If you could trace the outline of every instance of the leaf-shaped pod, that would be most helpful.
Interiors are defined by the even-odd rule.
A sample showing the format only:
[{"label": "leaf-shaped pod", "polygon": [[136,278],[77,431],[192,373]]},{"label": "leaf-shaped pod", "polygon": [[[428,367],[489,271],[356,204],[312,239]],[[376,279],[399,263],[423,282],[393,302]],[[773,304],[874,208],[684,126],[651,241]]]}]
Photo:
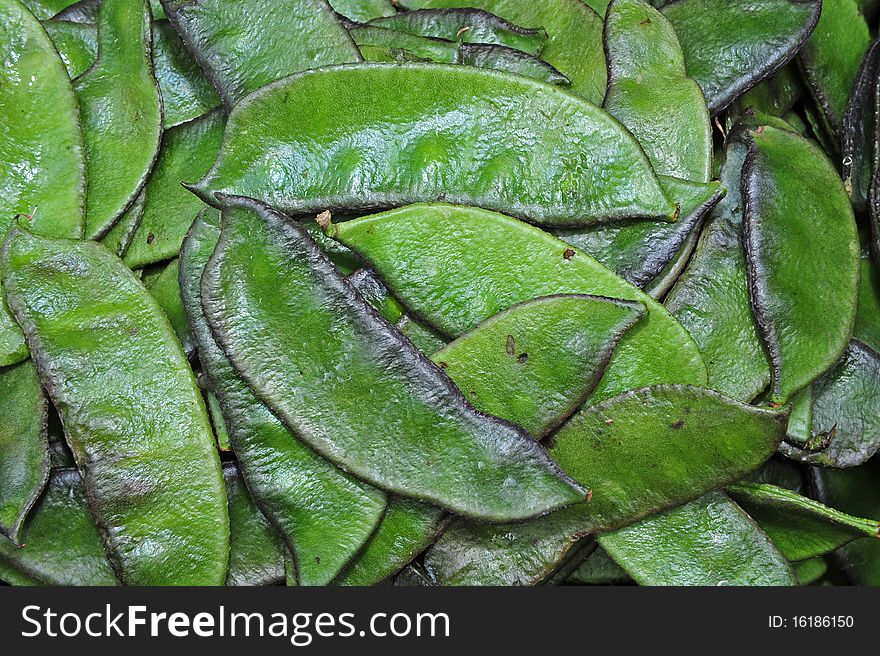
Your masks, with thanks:
[{"label": "leaf-shaped pod", "polygon": [[23,4],[40,20],[44,20],[50,18],[73,3],[71,0],[26,0]]},{"label": "leaf-shaped pod", "polygon": [[145,201],[145,193],[143,189],[133,203],[117,221],[111,229],[101,237],[98,241],[108,248],[111,252],[121,258],[124,256],[132,241],[135,233],[143,217]]},{"label": "leaf-shaped pod", "polygon": [[336,15],[324,0],[162,0],[162,6],[175,29],[229,108],[244,96],[269,83],[297,72],[319,67],[360,61],[358,50]]},{"label": "leaf-shaped pod", "polygon": [[34,508],[24,527],[21,548],[0,535],[0,561],[12,570],[40,585],[64,585],[115,586],[118,582],[104,552],[101,536],[89,512],[82,480],[76,469],[62,469],[51,472],[46,490]]},{"label": "leaf-shaped pod", "polygon": [[445,205],[416,205],[333,225],[330,233],[361,256],[375,269],[394,295],[418,317],[448,336],[458,337],[491,316],[526,299],[555,294],[587,294],[640,302],[647,307],[649,316],[623,338],[592,398],[596,401],[632,388],[663,382],[705,383],[705,370],[700,353],[686,331],[655,301],[608,270],[596,260],[541,230],[503,215],[472,207]]},{"label": "leaf-shaped pod", "polygon": [[389,29],[365,25],[350,28],[349,32],[358,47],[365,61],[384,63],[429,62],[459,64],[509,72],[552,84],[568,86],[571,82],[552,66],[533,56],[512,48],[497,45],[458,43],[441,39],[413,35]]},{"label": "leaf-shaped pod", "polygon": [[795,561],[803,560],[828,553],[858,538],[880,538],[880,522],[851,516],[793,492],[773,485],[745,482],[740,482],[728,488],[728,492],[768,534],[774,544],[778,546],[788,560]]},{"label": "leaf-shaped pod", "polygon": [[834,137],[838,137],[841,133],[843,118],[854,82],[858,74],[861,63],[871,41],[868,25],[860,13],[856,0],[827,0],[822,3],[821,14],[815,30],[798,55],[798,61],[805,80],[821,112],[824,123]]},{"label": "leaf-shaped pod", "polygon": [[872,258],[870,251],[866,247],[862,254],[859,293],[856,320],[853,333],[854,337],[876,351],[880,352],[880,269]]},{"label": "leaf-shaped pod", "polygon": [[47,402],[32,361],[28,360],[0,370],[0,533],[18,543],[22,526],[28,514],[43,490],[49,475],[49,457],[47,435]]},{"label": "leaf-shaped pod", "polygon": [[64,424],[67,439],[83,477],[91,511],[104,536],[110,558],[122,581],[131,584],[222,584],[226,572],[229,538],[225,492],[211,428],[195,378],[166,317],[134,275],[104,247],[92,242],[42,238],[16,227],[8,236],[1,256],[9,306],[24,332],[40,377]]},{"label": "leaf-shaped pod", "polygon": [[796,583],[791,567],[771,540],[750,517],[723,493],[716,491],[678,509],[648,518],[635,525],[599,537],[600,543],[623,569],[641,585],[674,585],[707,586],[711,585],[790,586]]},{"label": "leaf-shaped pod", "polygon": [[249,586],[272,585],[285,581],[284,558],[280,541],[272,526],[256,506],[251,498],[235,463],[227,462],[222,465],[229,507],[230,525],[230,558],[226,581],[227,586]]},{"label": "leaf-shaped pod", "polygon": [[686,245],[692,235],[698,234],[705,218],[725,195],[726,190],[717,183],[701,184],[661,176],[660,180],[668,196],[678,202],[680,210],[678,219],[672,223],[661,221],[634,221],[609,223],[578,230],[559,230],[554,232],[559,238],[595,258],[618,275],[634,285],[645,288],[660,275]]},{"label": "leaf-shaped pod", "polygon": [[880,450],[880,354],[854,338],[841,359],[813,384],[810,444],[818,444],[817,448],[812,450],[801,444],[783,444],[782,452],[787,456],[801,462],[832,467],[851,467],[865,462]]},{"label": "leaf-shaped pod", "polygon": [[[442,199],[504,211],[540,224],[575,227],[615,218],[673,218],[676,209],[664,194],[641,147],[617,121],[598,108],[566,92],[523,77],[478,68],[432,64],[362,64],[309,71],[269,85],[240,102],[231,113],[217,163],[193,189],[206,202],[216,204],[214,192],[254,197],[292,215],[338,208],[353,212]],[[324,108],[319,119],[315,114],[315,102]]]},{"label": "leaf-shaped pod", "polygon": [[664,305],[685,327],[699,346],[707,364],[709,387],[744,401],[750,401],[768,385],[770,377],[770,369],[750,307],[746,260],[741,238],[743,211],[741,188],[741,174],[747,151],[740,128],[735,128],[728,137],[720,177],[728,193],[712,211],[703,229],[689,264],[665,299]]},{"label": "leaf-shaped pod", "polygon": [[51,38],[66,68],[70,78],[74,79],[85,72],[93,65],[97,55],[97,31],[95,25],[59,20],[49,20],[42,24]]},{"label": "leaf-shaped pod", "polygon": [[219,218],[214,210],[206,210],[197,219],[185,241],[181,253],[180,285],[182,299],[199,351],[199,358],[221,407],[231,443],[238,458],[242,474],[257,505],[278,530],[292,554],[297,582],[302,585],[326,585],[363,545],[380,521],[386,504],[385,494],[351,477],[309,449],[254,394],[239,377],[214,339],[202,310],[201,280],[205,266],[213,253],[220,236]]},{"label": "leaf-shaped pod", "polygon": [[629,524],[656,512],[680,504],[742,477],[772,455],[785,433],[785,414],[748,406],[706,389],[669,385],[627,392],[580,411],[554,434],[549,451],[554,460],[573,477],[591,486],[592,498],[588,505],[568,508],[520,525],[488,526],[457,520],[428,552],[424,563],[442,584],[484,584],[535,583],[548,574],[572,544],[585,535]]},{"label": "leaf-shaped pod", "polygon": [[219,149],[226,117],[219,111],[215,111],[200,118],[168,130],[163,137],[163,144],[158,160],[145,188],[144,212],[124,257],[125,263],[131,268],[138,268],[177,256],[183,239],[196,216],[204,207],[203,203],[180,185],[180,181],[201,176],[209,169]]},{"label": "leaf-shaped pod", "polygon": [[771,401],[782,402],[823,373],[841,356],[851,335],[855,316],[859,277],[860,251],[857,230],[849,199],[833,166],[819,148],[797,134],[768,126],[749,131],[749,154],[743,169],[742,192],[745,203],[743,231],[749,274],[749,288],[753,313],[771,361]]},{"label": "leaf-shaped pod", "polygon": [[547,39],[547,32],[542,28],[533,29],[521,27],[483,10],[471,8],[426,9],[404,12],[388,17],[373,19],[369,24],[411,34],[475,44],[493,44],[516,49],[531,55],[539,56]]},{"label": "leaf-shaped pod", "polygon": [[220,197],[224,207],[221,239],[202,276],[202,305],[213,334],[240,375],[278,416],[317,452],[379,488],[434,503],[460,514],[491,521],[524,519],[582,501],[586,492],[558,470],[543,450],[526,432],[510,423],[478,412],[466,402],[448,378],[357,294],[301,227],[257,201],[238,197]]},{"label": "leaf-shaped pod", "polygon": [[148,290],[164,312],[180,342],[184,352],[188,357],[192,355],[196,348],[191,330],[189,326],[180,295],[179,276],[179,259],[174,259],[164,266],[159,274],[146,285]]},{"label": "leaf-shaped pod", "polygon": [[662,7],[661,11],[672,24],[681,43],[688,73],[702,87],[711,114],[717,115],[741,95],[780,68],[793,58],[815,29],[822,4],[819,0],[755,0],[749,3],[747,11],[741,3],[724,0],[674,0]]},{"label": "leaf-shaped pod", "polygon": [[609,83],[603,104],[604,108],[627,127],[639,141],[659,174],[705,183],[711,179],[713,148],[711,124],[705,99],[699,86],[687,74],[680,44],[672,26],[662,14],[642,0],[615,0],[609,5],[605,19],[604,42],[609,73]]},{"label": "leaf-shaped pod", "polygon": [[[440,365],[476,409],[517,423],[536,437],[544,436],[574,412],[595,387],[619,339],[645,312],[638,304],[581,295],[559,295],[543,297],[519,304],[494,316],[432,355],[431,360]],[[376,583],[395,573],[427,546],[439,530],[441,519],[435,509],[401,499],[392,501],[377,531],[339,582],[350,586]]]},{"label": "leaf-shaped pod", "polygon": [[107,0],[101,4],[98,16],[98,57],[92,68],[75,81],[75,87],[82,119],[88,181],[85,210],[85,235],[89,238],[101,237],[131,204],[141,189],[158,153],[162,128],[161,96],[152,70],[151,49],[151,15],[146,1]]},{"label": "leaf-shaped pod", "polygon": [[875,112],[877,104],[877,81],[880,76],[880,41],[875,41],[866,52],[852,88],[846,110],[842,117],[841,138],[842,177],[855,211],[859,213],[867,211],[874,150],[877,137]]},{"label": "leaf-shaped pod", "polygon": [[404,0],[398,4],[409,9],[440,8],[464,8],[469,7],[484,10],[517,25],[530,28],[542,28],[548,34],[548,40],[541,53],[542,58],[557,69],[571,81],[571,91],[595,104],[601,103],[607,85],[607,74],[601,40],[602,30],[602,20],[596,12],[580,0],[555,0],[551,2],[532,2],[528,0]]}]

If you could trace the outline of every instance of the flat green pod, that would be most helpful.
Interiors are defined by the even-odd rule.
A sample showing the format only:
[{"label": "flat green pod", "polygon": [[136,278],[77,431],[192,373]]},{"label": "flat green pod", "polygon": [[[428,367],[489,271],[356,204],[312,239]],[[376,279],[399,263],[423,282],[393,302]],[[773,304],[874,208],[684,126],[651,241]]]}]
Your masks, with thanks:
[{"label": "flat green pod", "polygon": [[857,339],[876,351],[880,352],[880,270],[874,261],[869,251],[865,250],[862,254],[859,292],[856,318],[853,335]]},{"label": "flat green pod", "polygon": [[738,99],[729,109],[726,121],[728,128],[732,128],[743,113],[750,108],[757,113],[779,117],[785,117],[800,99],[804,91],[799,72],[794,64],[790,63],[780,69],[773,75],[759,83]]},{"label": "flat green pod", "polygon": [[83,482],[75,468],[52,471],[45,491],[24,526],[21,548],[0,535],[0,560],[12,570],[40,585],[87,586],[114,586],[119,584],[104,551],[101,536],[89,512]]},{"label": "flat green pod", "polygon": [[147,287],[150,294],[162,309],[173,329],[186,355],[191,356],[196,348],[193,336],[187,320],[180,294],[179,277],[179,259],[175,258],[169,262]]},{"label": "flat green pod", "polygon": [[818,0],[756,0],[749,3],[747,11],[742,4],[728,0],[674,0],[662,7],[661,11],[672,24],[680,40],[688,73],[702,87],[711,115],[717,115],[741,95],[788,63],[811,35],[817,24],[822,3]]},{"label": "flat green pod", "polygon": [[155,75],[162,96],[163,106],[163,128],[168,129],[199,117],[220,105],[221,100],[213,86],[199,68],[192,56],[167,20],[155,20],[153,24],[152,47],[152,57]]},{"label": "flat green pod", "polygon": [[217,448],[222,452],[232,452],[232,447],[229,432],[222,415],[222,410],[219,401],[213,391],[207,388],[207,383],[203,383],[201,377],[199,381],[204,390],[205,401],[211,421],[216,441]]},{"label": "flat green pod", "polygon": [[49,20],[42,23],[51,38],[64,64],[70,78],[74,79],[85,72],[93,65],[97,55],[97,29],[93,25],[61,20]]},{"label": "flat green pod", "polygon": [[97,22],[98,12],[103,0],[79,0],[79,1],[69,5],[52,16],[50,20],[57,20],[73,22],[83,24],[89,24],[93,25]]},{"label": "flat green pod", "polygon": [[404,0],[398,4],[409,9],[442,8],[462,8],[471,7],[489,12],[517,25],[532,28],[542,28],[547,32],[548,40],[541,54],[542,58],[568,78],[571,82],[571,91],[595,104],[600,104],[604,96],[607,83],[607,73],[601,39],[603,21],[596,12],[580,0],[555,0],[551,2],[533,2],[529,0]]},{"label": "flat green pod", "polygon": [[568,578],[564,583],[574,585],[609,585],[631,583],[632,579],[611,557],[602,547],[597,545],[596,549],[585,560]]},{"label": "flat green pod", "polygon": [[353,21],[363,23],[376,18],[395,15],[396,11],[395,7],[391,0],[329,0],[330,6],[339,14]]},{"label": "flat green pod", "polygon": [[132,204],[107,233],[97,240],[109,249],[113,253],[119,257],[123,258],[134,237],[136,231],[143,217],[144,213],[146,195],[143,189]]},{"label": "flat green pod", "polygon": [[[567,92],[524,77],[474,67],[419,63],[402,65],[364,64],[308,71],[271,84],[239,103],[230,114],[220,155],[209,173],[191,189],[210,204],[216,204],[215,192],[253,197],[292,215],[339,209],[352,213],[438,200],[474,205],[508,213],[536,223],[558,227],[586,225],[616,218],[675,218],[675,207],[666,197],[642,149],[622,125],[599,108]],[[317,116],[316,105],[326,108]]]},{"label": "flat green pod", "polygon": [[0,558],[0,584],[23,587],[30,587],[43,585],[42,582],[35,578],[20,572]]},{"label": "flat green pod", "polygon": [[813,585],[824,576],[828,570],[828,564],[825,558],[818,557],[791,564],[800,586]]},{"label": "flat green pod", "polygon": [[[279,213],[252,199],[220,196],[224,207],[221,239],[202,276],[202,305],[212,332],[240,376],[285,423],[320,454],[377,487],[436,504],[460,514],[489,521],[516,521],[583,501],[585,491],[558,470],[542,448],[522,428],[481,413],[468,404],[448,378],[372,308],[345,280],[302,228]],[[303,335],[317,335],[320,339],[303,341]],[[365,435],[371,436],[367,447],[362,443]],[[361,403],[366,393],[371,404]],[[324,411],[332,403],[333,413]]]},{"label": "flat green pod", "polygon": [[325,0],[160,0],[167,16],[185,44],[220,95],[226,107],[230,108],[245,96],[263,86],[297,72],[320,67],[361,61],[358,50],[335,13]]},{"label": "flat green pod", "polygon": [[850,94],[864,56],[870,45],[871,38],[868,26],[861,14],[856,0],[826,0],[822,5],[820,18],[814,32],[799,53],[798,62],[805,81],[822,113],[823,121],[835,138],[840,136]]},{"label": "flat green pod", "polygon": [[644,291],[650,296],[659,302],[663,301],[668,292],[678,279],[686,267],[695,248],[699,235],[699,228],[687,234],[684,241],[671,259],[656,277],[644,287]]},{"label": "flat green pod", "polygon": [[182,241],[196,216],[205,206],[200,200],[181,186],[180,182],[202,175],[209,169],[220,147],[226,117],[219,111],[214,111],[202,117],[171,129],[164,134],[160,155],[146,185],[143,215],[126,251],[123,261],[131,268],[138,268],[178,256]]},{"label": "flat green pod", "polygon": [[797,583],[791,567],[771,540],[750,517],[723,493],[715,491],[696,501],[669,512],[650,517],[630,527],[600,536],[598,540],[616,562],[641,585],[674,586],[789,586]]},{"label": "flat green pod", "polygon": [[555,294],[587,294],[640,302],[648,308],[648,317],[624,336],[592,398],[594,402],[626,390],[662,382],[705,384],[705,367],[698,349],[683,327],[669,315],[661,305],[601,265],[598,261],[539,229],[506,216],[478,208],[447,205],[415,205],[338,224],[330,227],[330,234],[361,256],[380,276],[394,295],[416,316],[449,337],[458,337],[503,309],[532,298]]},{"label": "flat green pod", "polygon": [[739,403],[710,390],[687,386],[664,385],[627,392],[590,407],[583,408],[556,432],[548,449],[555,461],[568,473],[592,488],[590,504],[568,508],[519,525],[489,526],[457,520],[427,553],[424,562],[439,582],[446,585],[536,583],[552,571],[571,546],[586,535],[627,525],[670,507],[680,505],[725,484],[736,481],[770,457],[783,437],[786,415]]},{"label": "flat green pod", "polygon": [[770,369],[750,306],[745,252],[740,238],[743,218],[743,202],[741,192],[741,174],[747,151],[740,132],[736,128],[728,137],[720,176],[721,182],[727,189],[727,195],[716,206],[706,221],[689,264],[663,302],[669,312],[686,328],[701,350],[708,370],[708,386],[743,401],[750,401],[766,387],[770,379]]},{"label": "flat green pod", "polygon": [[442,9],[423,9],[399,13],[393,16],[374,19],[369,24],[416,35],[474,44],[494,44],[518,50],[534,56],[540,56],[548,37],[544,28],[526,28],[512,23],[494,14],[476,8],[444,8]]},{"label": "flat green pod", "polygon": [[634,285],[644,288],[659,277],[685,247],[692,235],[696,236],[707,216],[726,194],[726,189],[718,183],[700,184],[661,176],[660,180],[668,196],[679,204],[679,218],[673,223],[662,221],[638,221],[616,222],[575,230],[558,230],[554,232],[559,238],[593,257],[618,275]]},{"label": "flat green pod", "polygon": [[60,11],[73,4],[73,0],[25,0],[23,3],[34,15],[38,20],[45,20],[50,18]]},{"label": "flat green pod", "polygon": [[151,55],[151,17],[148,4],[143,0],[105,0],[100,6],[97,25],[98,56],[94,66],[75,81],[75,88],[82,120],[88,182],[85,207],[85,237],[95,239],[106,233],[134,200],[146,181],[158,153],[162,129],[162,101],[153,71]]},{"label": "flat green pod", "polygon": [[204,268],[214,251],[220,236],[219,215],[213,208],[200,214],[185,241],[181,253],[181,296],[199,351],[199,357],[212,389],[220,404],[230,440],[238,459],[241,472],[258,507],[276,528],[290,551],[292,581],[301,585],[326,585],[365,543],[382,519],[386,504],[386,494],[353,478],[312,451],[275,416],[239,377],[214,339],[202,310],[201,281]]},{"label": "flat green pod", "polygon": [[[858,517],[880,517],[880,490],[876,483],[880,468],[875,460],[858,467],[843,469],[810,468],[810,481],[814,496],[823,503],[839,510]],[[839,564],[854,585],[880,586],[880,540],[856,540],[836,551],[833,559]]]},{"label": "flat green pod", "polygon": [[283,582],[285,577],[283,548],[272,526],[256,506],[250,496],[235,463],[227,462],[222,465],[229,507],[230,529],[230,558],[226,581],[226,586],[256,586],[273,585]]},{"label": "flat green pod", "polygon": [[[431,360],[439,365],[476,409],[520,425],[536,438],[545,436],[572,414],[595,388],[619,340],[643,315],[645,309],[637,304],[581,295],[559,295],[539,298],[519,304],[494,316],[432,355]],[[442,516],[435,508],[403,499],[393,499],[382,522],[361,553],[338,582],[345,585],[374,584],[394,574],[429,545],[441,527]]]},{"label": "flat green pod", "polygon": [[[63,63],[45,30],[25,6],[14,0],[1,0],[0,5],[0,60],[6,62],[0,72],[0,114],[4,117],[0,148],[0,236],[5,235],[17,215],[27,217],[34,232],[46,235],[75,238],[82,237],[85,176],[82,142],[76,99]],[[0,306],[0,367],[14,364],[28,357],[23,337],[11,318],[4,303]]]},{"label": "flat green pod", "polygon": [[707,183],[711,180],[713,149],[712,128],[705,98],[698,84],[688,76],[680,44],[672,25],[661,13],[642,0],[614,0],[607,9],[603,38],[610,80],[603,104],[606,111],[619,120],[632,132],[644,149],[658,174],[699,182]]},{"label": "flat green pod", "polygon": [[880,75],[880,41],[875,41],[866,51],[852,87],[846,109],[842,117],[841,134],[842,177],[854,208],[857,214],[867,212],[876,135],[877,80]]},{"label": "flat green pod", "polygon": [[45,487],[49,474],[49,458],[47,434],[47,401],[31,359],[0,369],[0,533],[18,544],[25,519]]},{"label": "flat green pod", "polygon": [[880,538],[880,522],[851,516],[789,490],[771,485],[746,482],[740,482],[728,488],[728,492],[761,527],[789,561],[804,560],[826,554],[858,538]]},{"label": "flat green pod", "polygon": [[742,190],[745,206],[743,232],[749,275],[749,288],[754,316],[768,353],[771,365],[771,401],[782,402],[823,373],[843,354],[852,333],[858,292],[860,247],[852,208],[836,170],[819,148],[796,133],[765,126],[749,131],[749,154],[743,167]]},{"label": "flat green pod", "polygon": [[838,468],[856,466],[868,460],[880,449],[880,369],[880,353],[853,338],[840,360],[813,384],[812,423],[811,438],[806,445],[784,443],[781,450],[788,457],[805,463]]},{"label": "flat green pod", "polygon": [[67,439],[83,477],[90,508],[103,535],[112,562],[122,581],[129,584],[222,584],[226,573],[229,539],[225,492],[211,428],[195,378],[166,317],[135,276],[103,246],[93,242],[43,238],[16,227],[10,232],[2,251],[3,272],[9,306],[24,332],[40,377],[64,424]]},{"label": "flat green pod", "polygon": [[349,28],[349,32],[359,49],[365,61],[384,63],[429,62],[466,65],[509,72],[552,84],[570,86],[570,81],[552,66],[533,56],[512,48],[494,45],[462,43],[429,37],[419,36],[384,28],[364,25]]}]

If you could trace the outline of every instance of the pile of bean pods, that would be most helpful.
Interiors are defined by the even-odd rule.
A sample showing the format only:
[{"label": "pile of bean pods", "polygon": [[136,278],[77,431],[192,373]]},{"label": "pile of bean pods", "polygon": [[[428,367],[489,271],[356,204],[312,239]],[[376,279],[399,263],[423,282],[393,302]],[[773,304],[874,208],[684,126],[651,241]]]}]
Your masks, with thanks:
[{"label": "pile of bean pods", "polygon": [[15,585],[602,585],[880,585],[880,84],[879,0],[102,0],[0,0],[0,580]]}]

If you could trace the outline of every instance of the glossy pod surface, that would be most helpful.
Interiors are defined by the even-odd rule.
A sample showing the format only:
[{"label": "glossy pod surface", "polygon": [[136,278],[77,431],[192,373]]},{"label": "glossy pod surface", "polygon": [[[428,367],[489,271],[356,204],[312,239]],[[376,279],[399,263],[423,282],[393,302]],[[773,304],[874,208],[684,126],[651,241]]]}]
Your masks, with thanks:
[{"label": "glossy pod surface", "polygon": [[109,558],[125,583],[221,584],[225,577],[229,540],[225,493],[210,425],[197,385],[177,339],[162,312],[136,278],[103,246],[89,242],[41,238],[19,228],[12,230],[2,250],[3,272],[9,306],[22,327],[43,383],[63,420],[66,437],[82,475],[91,510],[109,548]]},{"label": "glossy pod surface", "polygon": [[[338,208],[363,211],[425,201],[461,202],[509,213],[536,223],[561,226],[584,225],[614,218],[673,218],[676,209],[665,196],[642,149],[621,125],[600,109],[560,89],[516,76],[470,67],[423,64],[392,65],[366,64],[310,71],[269,85],[237,105],[230,116],[218,162],[193,189],[207,202],[215,204],[214,192],[254,197],[291,214],[300,214]],[[315,103],[329,110],[316,117]],[[399,91],[393,98],[384,91],[391,87]]]}]

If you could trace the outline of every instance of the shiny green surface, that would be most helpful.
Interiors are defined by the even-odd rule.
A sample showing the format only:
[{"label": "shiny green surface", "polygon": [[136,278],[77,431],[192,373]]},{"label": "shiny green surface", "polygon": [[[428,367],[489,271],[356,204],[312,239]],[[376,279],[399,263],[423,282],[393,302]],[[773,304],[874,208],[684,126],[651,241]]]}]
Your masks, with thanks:
[{"label": "shiny green surface", "polygon": [[230,529],[230,551],[229,568],[226,578],[226,585],[246,586],[273,585],[284,581],[284,558],[280,541],[271,525],[253,502],[241,477],[235,463],[223,463],[223,471],[229,507]]},{"label": "shiny green surface", "polygon": [[827,0],[822,3],[821,15],[815,30],[799,54],[798,62],[806,82],[823,116],[825,122],[834,136],[839,135],[842,128],[843,116],[864,55],[871,41],[868,25],[861,15],[856,0]]},{"label": "shiny green surface", "polygon": [[204,75],[189,52],[168,21],[160,20],[153,23],[153,48],[152,55],[156,78],[162,95],[163,107],[163,127],[167,129],[196,118],[220,105],[220,98],[211,83]]},{"label": "shiny green surface", "polygon": [[[372,484],[389,491],[435,503],[460,514],[491,521],[524,519],[582,501],[585,491],[561,473],[527,433],[508,423],[477,412],[464,400],[445,375],[384,320],[354,291],[298,225],[251,199],[227,198],[220,241],[202,276],[202,305],[213,334],[240,375],[266,404],[313,449]],[[320,339],[303,341],[303,335],[319,335]],[[367,449],[363,444],[363,435],[371,435]],[[365,393],[371,398],[368,406],[361,402]]]},{"label": "shiny green surface", "polygon": [[332,234],[369,262],[393,293],[413,314],[448,336],[458,337],[503,309],[535,297],[554,294],[588,294],[641,302],[649,309],[647,318],[623,338],[592,398],[594,402],[629,389],[664,382],[704,384],[705,369],[697,347],[685,331],[658,303],[602,266],[598,261],[538,229],[506,216],[474,208],[446,205],[426,205],[403,208],[331,226]]},{"label": "shiny green surface", "polygon": [[767,126],[750,131],[750,152],[743,170],[743,192],[745,207],[743,230],[753,311],[771,362],[771,400],[783,402],[799,389],[815,379],[841,356],[853,331],[859,276],[859,243],[853,212],[842,184],[832,164],[818,147],[796,134]]},{"label": "shiny green surface", "polygon": [[249,0],[245,2],[230,2],[226,0],[162,0],[166,15],[200,66],[216,88],[227,107],[264,85],[297,72],[319,67],[359,61],[361,56],[337,17],[324,0]]},{"label": "shiny green surface", "polygon": [[194,338],[190,329],[181,299],[179,283],[179,259],[174,259],[166,265],[158,275],[147,286],[148,291],[164,312],[182,346],[184,353],[188,355],[194,352],[195,348]]},{"label": "shiny green surface", "polygon": [[359,22],[366,22],[372,19],[384,16],[393,16],[396,12],[391,0],[329,0],[330,6],[339,14],[351,20]]},{"label": "shiny green surface", "polygon": [[703,89],[711,114],[718,114],[739,96],[788,62],[811,34],[817,22],[821,3],[817,0],[756,0],[749,3],[747,12],[740,3],[727,0],[674,0],[662,8],[663,15],[673,24],[681,43],[688,72]]},{"label": "shiny green surface", "polygon": [[609,84],[603,104],[604,108],[627,127],[639,141],[659,174],[700,182],[709,182],[711,178],[713,147],[709,113],[700,87],[688,76],[680,44],[673,27],[661,13],[642,0],[615,0],[609,5],[605,20],[604,42],[609,72]]},{"label": "shiny green surface", "polygon": [[[598,108],[562,90],[522,77],[478,68],[432,64],[365,64],[312,71],[279,81],[239,103],[230,115],[220,155],[212,170],[193,188],[206,202],[216,203],[213,192],[252,196],[294,215],[339,208],[352,212],[441,199],[503,211],[542,224],[558,226],[584,225],[615,218],[673,218],[674,208],[663,193],[647,159],[635,140],[611,117]],[[315,114],[316,103],[328,111]],[[389,87],[399,91],[389,96]]]},{"label": "shiny green surface", "polygon": [[97,31],[94,25],[84,24],[60,20],[49,20],[42,24],[51,38],[67,70],[69,77],[73,79],[84,73],[93,65],[97,55]]},{"label": "shiny green surface", "polygon": [[495,45],[462,43],[408,34],[389,29],[366,25],[352,28],[348,31],[358,46],[365,61],[383,63],[427,62],[458,64],[509,72],[552,84],[570,86],[569,80],[553,67],[538,58],[515,49]]},{"label": "shiny green surface", "polygon": [[221,584],[225,577],[229,540],[225,493],[211,429],[198,387],[179,344],[161,310],[129,270],[100,244],[37,237],[17,227],[11,232],[3,248],[3,271],[9,305],[25,334],[43,384],[63,420],[66,437],[82,473],[90,507],[103,533],[110,558],[123,581],[132,584]]},{"label": "shiny green surface", "polygon": [[493,14],[475,8],[449,8],[445,9],[426,9],[404,12],[388,17],[373,19],[369,24],[411,34],[438,38],[465,43],[499,45],[519,50],[531,55],[540,56],[547,40],[547,32],[542,28],[530,29],[509,22]]},{"label": "shiny green surface", "polygon": [[258,507],[273,524],[287,545],[295,562],[296,576],[300,585],[320,585],[328,583],[363,545],[379,523],[386,504],[385,494],[351,477],[319,456],[306,446],[262,403],[239,377],[214,339],[202,310],[200,283],[204,269],[216,246],[220,233],[219,218],[214,210],[207,210],[198,218],[184,244],[181,254],[181,294],[199,351],[199,358],[222,408],[231,443],[239,460],[242,474]]},{"label": "shiny green surface", "polygon": [[199,177],[210,167],[220,146],[225,119],[221,112],[215,111],[203,117],[169,130],[164,135],[160,155],[145,188],[145,203],[143,215],[123,260],[130,268],[137,268],[177,256],[183,239],[196,216],[205,206],[200,200],[181,186],[180,182]]},{"label": "shiny green surface", "polygon": [[409,9],[470,7],[490,12],[512,23],[528,28],[542,28],[548,33],[548,40],[541,54],[542,58],[571,80],[571,91],[593,103],[600,104],[606,89],[607,73],[601,39],[602,31],[602,20],[598,14],[580,0],[556,0],[552,2],[535,2],[531,0],[404,0],[398,4]]},{"label": "shiny green surface", "polygon": [[73,4],[73,0],[27,0],[23,3],[38,19],[42,20],[50,18],[60,11]]},{"label": "shiny green surface", "polygon": [[673,511],[651,517],[629,528],[600,536],[599,541],[615,561],[641,585],[715,586],[719,585],[748,586],[773,585],[794,585],[796,580],[788,563],[780,552],[749,516],[720,492],[713,493]]},{"label": "shiny green surface", "polygon": [[583,229],[554,231],[559,238],[598,260],[615,273],[634,285],[644,288],[657,278],[672,261],[693,235],[698,233],[706,217],[725,195],[726,191],[717,182],[704,185],[661,176],[661,181],[668,196],[679,204],[679,218],[673,223],[662,221],[644,221],[616,222]]},{"label": "shiny green surface", "polygon": [[36,505],[22,532],[23,547],[18,547],[0,535],[0,561],[21,575],[32,579],[40,585],[74,585],[110,586],[119,584],[103,550],[102,539],[89,513],[83,483],[76,469],[63,469],[52,472],[45,492]]},{"label": "shiny green surface", "polygon": [[858,538],[880,538],[880,522],[851,516],[791,491],[771,485],[755,483],[741,482],[728,488],[728,492],[763,529],[789,561],[803,560],[828,553]]},{"label": "shiny green surface", "polygon": [[0,369],[0,533],[15,542],[19,541],[21,528],[28,514],[45,486],[49,471],[49,456],[46,430],[47,412],[47,402],[34,366],[30,359],[21,363]]},{"label": "shiny green surface", "polygon": [[161,98],[152,68],[151,55],[151,18],[148,4],[142,0],[106,0],[99,11],[97,27],[98,57],[94,66],[75,81],[75,87],[82,123],[87,169],[87,187],[85,211],[85,237],[92,238],[101,237],[130,205],[144,184],[158,152],[161,134]]},{"label": "shiny green surface", "polygon": [[853,336],[876,351],[880,351],[880,270],[869,252],[863,252],[861,262],[861,271],[857,310]]},{"label": "shiny green surface", "polygon": [[745,252],[740,239],[743,215],[743,202],[741,194],[741,173],[747,150],[738,134],[730,133],[719,178],[728,191],[709,216],[698,241],[690,263],[663,302],[670,313],[684,325],[703,353],[710,387],[744,401],[750,401],[769,384],[770,368],[750,308]]},{"label": "shiny green surface", "polygon": [[877,139],[875,121],[877,79],[880,74],[880,42],[874,42],[865,53],[851,89],[847,106],[842,118],[841,133],[841,147],[842,177],[857,215],[868,210],[868,199],[875,145]]},{"label": "shiny green surface", "polygon": [[[685,503],[756,468],[772,454],[784,434],[784,415],[740,404],[708,390],[685,386],[659,386],[625,393],[581,410],[554,435],[549,453],[563,469],[592,489],[591,503],[549,514],[539,519],[516,525],[486,526],[459,520],[453,523],[426,555],[426,564],[443,584],[483,584],[498,585],[539,582],[551,573],[573,545],[585,535],[626,525],[669,507]],[[667,528],[662,520],[653,518],[664,532]]]},{"label": "shiny green surface", "polygon": [[842,358],[813,384],[812,430],[813,442],[827,447],[814,450],[797,445],[784,444],[782,452],[789,457],[801,462],[833,467],[851,467],[865,462],[880,449],[880,354],[854,338],[850,343]]},{"label": "shiny green surface", "polygon": [[98,241],[119,257],[123,258],[143,217],[146,193],[143,189],[138,195],[135,200],[109,231],[101,237]]}]

